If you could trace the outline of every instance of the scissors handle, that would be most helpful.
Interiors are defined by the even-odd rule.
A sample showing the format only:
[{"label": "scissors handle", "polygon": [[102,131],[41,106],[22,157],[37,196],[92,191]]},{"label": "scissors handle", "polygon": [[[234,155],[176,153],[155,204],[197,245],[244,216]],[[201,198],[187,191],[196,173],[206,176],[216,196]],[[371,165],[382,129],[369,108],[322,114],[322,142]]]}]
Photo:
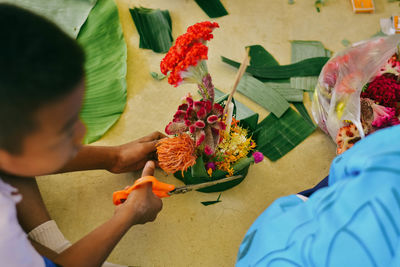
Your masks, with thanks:
[{"label": "scissors handle", "polygon": [[170,184],[160,182],[153,176],[146,176],[136,180],[134,184],[128,188],[124,190],[117,191],[113,193],[113,201],[114,205],[118,205],[123,203],[128,197],[131,192],[136,189],[140,186],[147,183],[152,183],[152,190],[155,195],[161,198],[171,196],[167,193],[175,189],[175,186]]}]

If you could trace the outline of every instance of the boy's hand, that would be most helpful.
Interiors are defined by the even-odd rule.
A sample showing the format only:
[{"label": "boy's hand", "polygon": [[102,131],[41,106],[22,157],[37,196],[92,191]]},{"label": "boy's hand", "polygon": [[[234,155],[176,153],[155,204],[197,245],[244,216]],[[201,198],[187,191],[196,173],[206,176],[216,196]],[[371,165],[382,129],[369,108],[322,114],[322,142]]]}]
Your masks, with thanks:
[{"label": "boy's hand", "polygon": [[[152,187],[150,183],[142,186],[132,191],[125,202],[116,207],[115,216],[121,216],[125,218],[131,224],[129,225],[142,224],[155,220],[157,215],[162,208],[162,203],[161,199],[156,196],[152,191]],[[153,161],[148,161],[145,166],[143,171],[142,176],[151,176],[154,174],[155,164]]]},{"label": "boy's hand", "polygon": [[127,172],[136,171],[142,168],[148,160],[156,160],[156,148],[155,146],[159,140],[166,136],[159,132],[153,132],[152,134],[126,144],[122,145],[116,147],[116,159],[114,163],[110,168],[109,171],[113,173],[122,173]]}]

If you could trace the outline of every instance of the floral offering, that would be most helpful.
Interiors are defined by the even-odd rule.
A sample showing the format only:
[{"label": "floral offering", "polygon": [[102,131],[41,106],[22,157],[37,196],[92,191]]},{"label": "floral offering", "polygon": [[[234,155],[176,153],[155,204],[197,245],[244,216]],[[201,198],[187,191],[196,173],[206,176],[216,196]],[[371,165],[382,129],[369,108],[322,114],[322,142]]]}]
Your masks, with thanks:
[{"label": "floral offering", "polygon": [[256,146],[248,130],[241,127],[239,122],[232,115],[232,107],[225,113],[223,103],[216,103],[213,83],[207,67],[208,51],[207,42],[213,38],[212,31],[220,25],[207,21],[192,25],[188,28],[186,33],[178,37],[175,44],[169,51],[161,62],[160,67],[162,73],[168,76],[168,82],[175,87],[183,83],[192,83],[197,85],[199,95],[198,99],[189,94],[184,97],[172,119],[165,128],[165,132],[172,137],[161,140],[157,146],[157,150],[160,167],[167,173],[171,173],[188,183],[198,183],[235,175],[239,173],[245,175],[250,164],[262,160],[262,153],[254,153],[255,157],[251,156]]}]

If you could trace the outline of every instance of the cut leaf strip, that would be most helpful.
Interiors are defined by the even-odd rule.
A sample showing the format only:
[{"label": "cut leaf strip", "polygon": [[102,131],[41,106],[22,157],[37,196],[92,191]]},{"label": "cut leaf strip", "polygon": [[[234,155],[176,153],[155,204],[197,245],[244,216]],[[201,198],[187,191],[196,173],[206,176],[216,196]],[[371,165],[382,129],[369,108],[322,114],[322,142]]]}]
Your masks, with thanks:
[{"label": "cut leaf strip", "polygon": [[278,117],[282,116],[282,115],[290,106],[288,102],[285,98],[270,87],[265,86],[262,82],[249,75],[244,75],[239,83],[238,88],[237,86],[237,91],[248,97],[269,111],[273,113]]},{"label": "cut leaf strip", "polygon": [[[293,77],[318,76],[322,68],[329,59],[328,57],[316,57],[314,58],[306,59],[296,63],[288,65],[284,65],[267,67],[258,67],[250,66],[245,70],[256,77],[274,79],[283,79]],[[222,57],[222,61],[232,66],[237,67],[240,65],[238,62]]]},{"label": "cut leaf strip", "polygon": [[222,4],[219,0],[195,0],[195,1],[206,14],[211,18],[216,18],[228,15],[228,13]]},{"label": "cut leaf strip", "polygon": [[294,106],[303,118],[307,121],[314,127],[316,126],[309,115],[307,110],[302,102],[296,102],[298,103],[293,103]]},{"label": "cut leaf strip", "polygon": [[146,49],[151,49],[155,52],[160,53],[166,53],[172,45],[173,40],[172,33],[172,25],[170,15],[168,10],[152,9],[140,7],[138,8],[130,9],[130,12],[140,36],[140,42],[139,47]]}]

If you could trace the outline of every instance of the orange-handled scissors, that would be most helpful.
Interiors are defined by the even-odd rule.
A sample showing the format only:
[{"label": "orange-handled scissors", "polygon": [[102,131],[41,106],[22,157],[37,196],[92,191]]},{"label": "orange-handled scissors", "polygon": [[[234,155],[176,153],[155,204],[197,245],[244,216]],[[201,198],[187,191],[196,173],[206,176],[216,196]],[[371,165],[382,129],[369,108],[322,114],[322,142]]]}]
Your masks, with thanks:
[{"label": "orange-handled scissors", "polygon": [[140,178],[130,187],[124,190],[117,191],[113,193],[113,201],[114,205],[118,205],[124,202],[128,197],[131,192],[136,189],[141,185],[148,183],[152,183],[152,189],[154,194],[161,198],[170,196],[174,194],[180,194],[195,190],[230,181],[238,179],[244,177],[241,175],[236,175],[238,176],[233,176],[213,181],[203,183],[199,184],[190,185],[179,187],[178,188],[171,184],[164,183],[159,181],[153,176],[147,176]]}]

